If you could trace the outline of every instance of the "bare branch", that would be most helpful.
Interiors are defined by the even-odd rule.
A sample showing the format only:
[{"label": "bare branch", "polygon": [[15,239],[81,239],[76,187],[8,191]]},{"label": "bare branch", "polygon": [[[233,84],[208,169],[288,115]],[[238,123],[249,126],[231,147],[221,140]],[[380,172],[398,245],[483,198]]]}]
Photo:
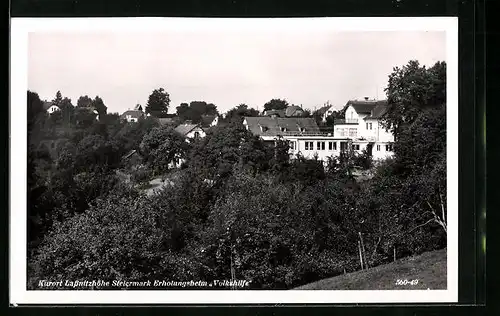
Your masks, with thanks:
[{"label": "bare branch", "polygon": [[431,219],[429,220],[423,224],[419,225],[415,227],[409,231],[407,232],[409,233],[416,229],[425,225],[435,220],[436,219]]}]

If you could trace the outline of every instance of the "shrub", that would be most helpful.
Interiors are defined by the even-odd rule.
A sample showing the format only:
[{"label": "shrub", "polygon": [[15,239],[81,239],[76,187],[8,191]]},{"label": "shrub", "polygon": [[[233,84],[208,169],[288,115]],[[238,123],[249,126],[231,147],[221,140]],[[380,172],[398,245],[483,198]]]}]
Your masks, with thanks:
[{"label": "shrub", "polygon": [[132,172],[131,177],[132,181],[140,185],[144,185],[144,184],[148,183],[152,176],[152,172],[144,166],[141,166],[137,168]]}]

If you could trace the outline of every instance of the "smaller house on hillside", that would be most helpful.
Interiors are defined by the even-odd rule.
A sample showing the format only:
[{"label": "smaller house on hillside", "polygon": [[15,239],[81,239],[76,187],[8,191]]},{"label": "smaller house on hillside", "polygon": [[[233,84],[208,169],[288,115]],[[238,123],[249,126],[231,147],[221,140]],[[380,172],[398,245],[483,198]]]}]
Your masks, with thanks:
[{"label": "smaller house on hillside", "polygon": [[194,140],[192,139],[202,138],[206,136],[206,134],[199,124],[193,124],[189,122],[184,123],[178,126],[174,129],[175,131],[183,136],[188,140]]},{"label": "smaller house on hillside", "polygon": [[303,115],[304,114],[304,110],[299,106],[293,105],[292,106],[288,106],[285,110],[285,117],[299,117]]},{"label": "smaller house on hillside", "polygon": [[139,165],[143,163],[143,158],[141,154],[136,150],[132,150],[122,157],[122,163],[127,166],[130,167],[138,166]]},{"label": "smaller house on hillside", "polygon": [[203,128],[209,128],[215,126],[217,126],[219,122],[219,116],[217,115],[202,115],[200,124],[202,127]]},{"label": "smaller house on hillside", "polygon": [[165,126],[172,126],[172,127],[178,124],[179,117],[174,114],[169,114],[164,117],[159,118],[157,119],[160,125]]},{"label": "smaller house on hillside", "polygon": [[142,111],[138,110],[126,110],[120,117],[120,118],[127,121],[128,122],[138,122],[139,118],[143,117],[144,115],[144,113]]},{"label": "smaller house on hillside", "polygon": [[48,112],[47,113],[51,114],[53,113],[61,110],[60,108],[51,102],[49,102],[45,101],[47,102],[43,102],[43,109]]},{"label": "smaller house on hillside", "polygon": [[331,105],[327,104],[320,108],[315,111],[315,114],[319,116],[320,117],[322,122],[326,122],[327,118],[328,117],[333,114],[334,109],[333,108]]},{"label": "smaller house on hillside", "polygon": [[266,110],[263,112],[263,116],[274,118],[281,117],[279,118],[284,118],[285,116],[285,111],[284,109],[282,110]]}]

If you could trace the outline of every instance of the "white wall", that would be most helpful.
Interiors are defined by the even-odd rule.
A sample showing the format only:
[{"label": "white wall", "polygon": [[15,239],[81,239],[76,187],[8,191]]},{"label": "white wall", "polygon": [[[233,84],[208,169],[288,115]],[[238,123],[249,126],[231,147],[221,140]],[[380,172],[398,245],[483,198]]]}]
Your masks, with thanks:
[{"label": "white wall", "polygon": [[395,154],[394,153],[393,151],[388,151],[386,146],[389,144],[385,142],[376,142],[373,147],[372,154],[374,160],[387,159],[385,158],[391,157]]},{"label": "white wall", "polygon": [[[338,156],[340,153],[340,143],[343,142],[348,143],[348,140],[329,137],[313,137],[309,138],[305,137],[301,138],[293,137],[284,137],[291,142],[289,143],[294,143],[293,147],[289,151],[291,155],[295,156],[299,153],[306,158],[313,159],[316,153],[319,160],[327,161],[327,158],[333,156]],[[308,149],[306,151],[306,143],[312,143],[312,150],[308,145]],[[318,141],[320,144],[324,143],[324,150],[321,144],[318,150]],[[328,143],[332,142],[332,148],[331,150]],[[337,145],[333,145],[334,142]]]},{"label": "white wall", "polygon": [[50,106],[47,110],[47,112],[51,114],[55,112],[60,110],[59,107],[58,107],[54,105]]},{"label": "white wall", "polygon": [[197,132],[199,133],[199,137],[202,138],[206,136],[206,133],[200,127],[196,127],[187,134],[186,133],[186,138],[195,138],[196,131]]},{"label": "white wall", "polygon": [[218,124],[218,120],[219,118],[217,115],[214,120],[211,122],[210,126],[216,126]]}]

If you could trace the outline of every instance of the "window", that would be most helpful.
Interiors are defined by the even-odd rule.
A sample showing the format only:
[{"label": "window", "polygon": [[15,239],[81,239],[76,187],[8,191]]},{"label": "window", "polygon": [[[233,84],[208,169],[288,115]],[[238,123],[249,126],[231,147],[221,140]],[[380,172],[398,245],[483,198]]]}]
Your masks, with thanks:
[{"label": "window", "polygon": [[313,142],[310,142],[306,141],[305,144],[305,150],[314,150]]},{"label": "window", "polygon": [[200,134],[197,130],[194,134],[194,138],[199,138],[200,136]]},{"label": "window", "polygon": [[376,148],[377,151],[380,151],[380,145],[377,145]]},{"label": "window", "polygon": [[336,142],[331,141],[330,140],[329,145],[328,147],[330,151],[333,150],[337,150]]},{"label": "window", "polygon": [[280,127],[281,132],[286,132],[286,130],[287,132],[286,127]]},{"label": "window", "polygon": [[341,141],[340,146],[341,151],[345,151],[346,150],[348,145],[347,142],[342,142]]},{"label": "window", "polygon": [[366,128],[368,131],[369,127],[369,123],[366,123]]},{"label": "window", "polygon": [[357,135],[357,129],[353,128],[349,128],[348,131],[349,129],[349,136],[352,137],[356,137]]},{"label": "window", "polygon": [[290,149],[295,150],[296,141],[295,143],[295,141],[291,141],[290,144]]},{"label": "window", "polygon": [[323,142],[318,141],[317,144],[317,150],[325,150],[325,144],[324,140]]},{"label": "window", "polygon": [[386,147],[386,151],[393,151],[393,145],[391,144],[387,144]]},{"label": "window", "polygon": [[346,135],[346,129],[344,128],[341,128],[337,129],[337,130],[340,137],[345,137]]},{"label": "window", "polygon": [[372,130],[372,123],[369,123],[369,129]]},{"label": "window", "polygon": [[352,147],[353,150],[359,150],[360,149],[360,145],[358,144],[353,144]]}]

